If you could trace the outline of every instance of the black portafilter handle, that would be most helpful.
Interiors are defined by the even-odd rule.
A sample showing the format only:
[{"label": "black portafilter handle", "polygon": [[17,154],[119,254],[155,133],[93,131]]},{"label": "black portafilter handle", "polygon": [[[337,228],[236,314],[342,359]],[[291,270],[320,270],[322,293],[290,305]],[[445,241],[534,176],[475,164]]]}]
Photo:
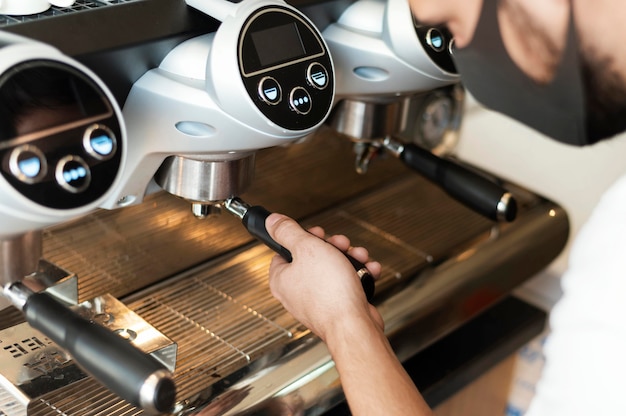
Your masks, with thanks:
[{"label": "black portafilter handle", "polygon": [[439,186],[454,198],[476,212],[494,221],[504,221],[511,222],[517,217],[517,204],[515,199],[507,190],[485,177],[453,162],[436,156],[429,151],[413,144],[405,144],[387,137],[383,142],[383,146],[407,165]]},{"label": "black portafilter handle", "polygon": [[[290,251],[275,241],[269,234],[265,225],[265,220],[272,213],[261,206],[251,206],[238,198],[234,197],[227,200],[224,205],[227,210],[241,219],[244,226],[250,234],[258,239],[282,257],[288,262],[292,262],[293,258]],[[371,301],[375,292],[375,280],[364,264],[355,259],[346,253],[343,253],[353,266],[361,282],[365,294],[368,301]]]},{"label": "black portafilter handle", "polygon": [[170,411],[174,404],[176,396],[176,388],[170,372],[154,358],[138,349],[127,340],[104,327],[79,315],[45,292],[34,293],[21,283],[13,283],[5,288],[5,294],[12,300],[13,304],[23,311],[27,322],[69,353],[75,361],[88,373],[116,394],[130,403],[141,408],[148,414],[158,414]]}]

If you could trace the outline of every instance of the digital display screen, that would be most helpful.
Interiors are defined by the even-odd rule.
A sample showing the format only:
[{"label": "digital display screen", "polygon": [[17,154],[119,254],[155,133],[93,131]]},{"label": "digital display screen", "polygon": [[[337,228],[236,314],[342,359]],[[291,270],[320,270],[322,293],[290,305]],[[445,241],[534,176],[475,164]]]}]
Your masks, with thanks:
[{"label": "digital display screen", "polygon": [[306,53],[298,28],[295,22],[281,25],[251,33],[251,37],[261,65],[265,67],[281,62],[285,62],[305,55]]}]

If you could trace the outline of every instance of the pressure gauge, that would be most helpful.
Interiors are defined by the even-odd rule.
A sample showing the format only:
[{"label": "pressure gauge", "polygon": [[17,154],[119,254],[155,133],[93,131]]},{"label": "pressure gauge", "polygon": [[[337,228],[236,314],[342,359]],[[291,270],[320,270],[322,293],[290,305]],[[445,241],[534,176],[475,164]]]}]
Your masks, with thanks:
[{"label": "pressure gauge", "polygon": [[408,122],[405,129],[401,135],[411,142],[440,156],[448,154],[456,147],[458,140],[458,132],[464,107],[464,91],[460,85],[444,87],[415,97],[408,111]]},{"label": "pressure gauge", "polygon": [[418,132],[426,148],[431,149],[441,143],[444,135],[450,127],[453,116],[453,104],[450,97],[442,96],[438,96],[430,99],[425,105],[423,111],[419,116],[418,127]]}]

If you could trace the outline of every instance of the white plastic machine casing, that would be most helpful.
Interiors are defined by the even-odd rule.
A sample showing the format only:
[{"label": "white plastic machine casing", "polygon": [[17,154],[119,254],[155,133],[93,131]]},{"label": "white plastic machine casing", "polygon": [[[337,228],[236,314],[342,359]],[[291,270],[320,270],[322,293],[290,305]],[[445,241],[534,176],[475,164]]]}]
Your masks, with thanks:
[{"label": "white plastic machine casing", "polygon": [[[110,208],[137,203],[141,201],[153,176],[165,158],[174,155],[209,161],[226,161],[242,158],[260,149],[292,142],[309,134],[321,125],[330,111],[334,97],[334,69],[324,40],[312,23],[301,13],[282,1],[262,0],[247,0],[236,4],[223,0],[188,1],[189,5],[223,22],[216,32],[188,40],[177,46],[164,58],[159,67],[144,74],[133,86],[124,107],[124,113],[129,135],[129,158],[124,177],[124,185],[104,206]],[[286,128],[273,121],[261,112],[250,96],[243,82],[240,67],[240,36],[249,23],[248,19],[260,10],[274,9],[292,15],[315,33],[329,66],[327,71],[331,81],[326,92],[330,98],[323,108],[323,115],[313,124],[298,128]]]},{"label": "white plastic machine casing", "polygon": [[[84,205],[65,209],[52,208],[37,203],[26,197],[10,184],[4,177],[0,174],[0,239],[6,239],[23,233],[40,229],[52,225],[74,219],[94,210],[110,197],[113,189],[119,184],[121,178],[118,173],[107,191],[103,190],[102,196]],[[108,101],[119,124],[121,133],[117,138],[117,148],[121,155],[120,167],[124,165],[126,157],[126,134],[121,111],[113,96],[104,83],[90,70],[78,62],[64,55],[56,49],[48,45],[8,33],[0,32],[0,78],[16,65],[31,61],[48,61],[60,63],[73,68],[97,85]]]},{"label": "white plastic machine casing", "polygon": [[409,5],[408,0],[359,0],[345,10],[338,21],[325,29],[323,35],[332,53],[335,63],[337,89],[336,94],[337,101],[343,98],[359,99],[388,98],[394,95],[401,96],[434,89],[460,81],[458,74],[444,70],[428,56],[418,38]]}]

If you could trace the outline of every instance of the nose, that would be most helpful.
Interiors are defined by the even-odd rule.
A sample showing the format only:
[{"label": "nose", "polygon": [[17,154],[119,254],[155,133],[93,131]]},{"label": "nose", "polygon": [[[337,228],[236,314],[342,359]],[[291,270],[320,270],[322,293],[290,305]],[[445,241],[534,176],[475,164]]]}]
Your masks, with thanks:
[{"label": "nose", "polygon": [[411,10],[416,19],[422,23],[436,25],[445,23],[450,19],[453,12],[447,5],[451,1],[423,0],[409,0]]}]

